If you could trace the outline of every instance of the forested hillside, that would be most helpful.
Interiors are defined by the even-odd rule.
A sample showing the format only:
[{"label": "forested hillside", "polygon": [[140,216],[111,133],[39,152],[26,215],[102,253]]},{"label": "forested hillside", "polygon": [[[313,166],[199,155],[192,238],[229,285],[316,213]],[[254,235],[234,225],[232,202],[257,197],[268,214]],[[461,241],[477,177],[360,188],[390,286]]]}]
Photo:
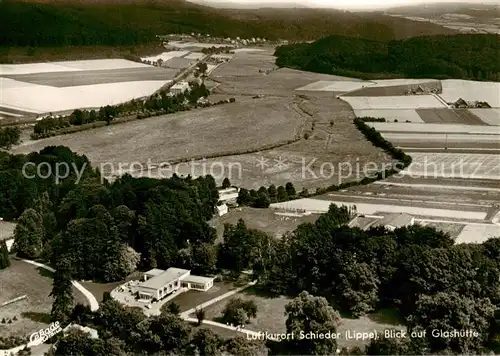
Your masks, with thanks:
[{"label": "forested hillside", "polygon": [[155,36],[170,33],[209,33],[215,36],[265,37],[269,39],[294,39],[311,40],[334,34],[357,36],[381,40],[397,39],[420,35],[448,34],[454,31],[431,24],[423,24],[376,14],[356,14],[334,10],[296,9],[227,10],[210,8],[178,0],[160,1],[54,1],[24,1],[2,0],[0,4],[0,47],[31,46],[77,46],[100,45],[114,46],[133,45],[155,41]]},{"label": "forested hillside", "polygon": [[500,77],[500,64],[499,57],[500,53],[499,36],[495,35],[461,35],[448,36],[429,36],[383,42],[359,38],[336,36],[327,37],[310,44],[302,44],[282,46],[278,48],[275,55],[278,57],[276,63],[281,67],[288,67],[322,73],[362,77],[366,78],[395,77],[431,77],[440,79],[453,78],[498,81]]}]

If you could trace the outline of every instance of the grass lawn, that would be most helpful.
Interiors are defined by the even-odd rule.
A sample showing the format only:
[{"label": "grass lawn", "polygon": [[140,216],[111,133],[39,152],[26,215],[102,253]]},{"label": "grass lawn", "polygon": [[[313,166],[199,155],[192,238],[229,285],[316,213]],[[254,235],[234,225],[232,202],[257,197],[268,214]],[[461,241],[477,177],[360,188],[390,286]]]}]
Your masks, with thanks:
[{"label": "grass lawn", "polygon": [[257,229],[277,238],[279,238],[288,231],[292,231],[299,225],[303,223],[314,223],[320,215],[315,214],[299,217],[278,215],[273,210],[267,209],[261,209],[246,207],[242,207],[231,210],[228,214],[221,217],[218,217],[213,220],[213,225],[217,231],[217,241],[223,242],[222,241],[224,229],[224,224],[237,224],[239,219],[243,219],[247,227],[253,229]]},{"label": "grass lawn", "polygon": [[214,286],[209,290],[205,292],[201,292],[193,290],[190,290],[186,292],[181,294],[173,299],[171,301],[177,303],[180,307],[181,312],[188,310],[217,297],[237,288],[237,286],[232,283],[228,282],[214,282]]},{"label": "grass lawn", "polygon": [[256,303],[258,311],[257,314],[257,318],[251,319],[250,323],[246,326],[247,329],[255,331],[267,331],[273,333],[285,332],[285,317],[284,313],[286,304],[291,300],[286,297],[270,298],[263,296],[252,287],[251,287],[229,298],[225,299],[220,302],[210,306],[205,309],[207,319],[218,321],[226,304],[233,298],[240,298],[244,300],[252,300]]},{"label": "grass lawn", "polygon": [[[206,155],[229,154],[262,148],[293,140],[298,133],[305,120],[304,114],[296,110],[296,106],[293,98],[286,99],[273,97],[262,99],[258,101],[246,98],[239,102],[183,112],[113,125],[35,141],[27,141],[12,150],[16,153],[26,153],[40,150],[49,145],[65,145],[77,153],[87,155],[95,166],[112,163],[116,174],[121,162],[123,171],[128,170],[133,162],[142,163],[146,169],[146,163],[156,164],[194,157],[202,157]],[[220,164],[213,167],[207,166],[205,174],[220,175]],[[166,175],[182,169],[186,164],[175,166],[172,170],[163,170],[162,174]],[[103,171],[108,172],[111,167],[104,166]]]},{"label": "grass lawn", "polygon": [[[210,306],[205,309],[206,315],[206,319],[217,321],[222,314],[224,308],[230,299],[238,297],[244,300],[253,300],[256,304],[258,309],[257,318],[251,320],[245,329],[256,331],[267,331],[273,333],[281,333],[286,331],[286,323],[285,308],[286,304],[290,302],[290,298],[283,296],[271,298],[263,295],[251,287],[235,295],[216,304]],[[345,337],[347,331],[354,332],[369,332],[376,330],[380,333],[387,329],[406,329],[402,325],[402,321],[398,316],[396,312],[392,310],[382,310],[376,313],[354,319],[342,318],[337,330],[341,334],[341,338],[337,341],[340,347],[349,347],[358,346],[362,347],[368,344],[370,340],[347,340]]]},{"label": "grass lawn", "polygon": [[[50,312],[52,304],[52,297],[49,296],[52,288],[52,277],[50,272],[38,268],[25,262],[11,258],[11,266],[5,269],[0,271],[0,303],[8,301],[26,294],[26,299],[8,305],[0,308],[0,320],[4,318],[8,319],[18,318],[10,323],[0,324],[0,336],[27,336],[50,323]],[[77,290],[73,287],[73,295],[76,303],[88,304],[86,298]]]}]

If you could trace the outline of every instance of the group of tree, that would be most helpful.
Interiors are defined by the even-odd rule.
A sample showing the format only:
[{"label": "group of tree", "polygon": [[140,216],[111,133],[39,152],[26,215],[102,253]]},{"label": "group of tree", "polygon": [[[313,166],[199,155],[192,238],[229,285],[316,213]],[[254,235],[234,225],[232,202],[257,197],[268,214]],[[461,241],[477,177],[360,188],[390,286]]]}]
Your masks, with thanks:
[{"label": "group of tree", "polygon": [[250,322],[250,318],[256,318],[257,314],[257,306],[253,300],[243,300],[240,298],[232,298],[226,305],[222,313],[221,321],[227,324],[238,326],[243,326]]},{"label": "group of tree", "polygon": [[[294,296],[303,291],[324,297],[341,312],[359,316],[384,308],[395,308],[405,320],[409,332],[426,330],[426,336],[408,344],[403,349],[410,354],[415,354],[415,348],[427,353],[446,352],[465,354],[485,352],[492,348],[499,334],[498,319],[500,296],[500,238],[491,239],[480,245],[454,245],[454,241],[446,234],[429,227],[416,225],[389,231],[382,227],[375,227],[366,231],[346,226],[351,216],[345,207],[340,208],[332,206],[330,212],[323,215],[313,224],[303,224],[280,240],[271,239],[259,252],[266,257],[259,262],[264,264],[253,271],[258,277],[260,287],[269,292]],[[447,335],[436,337],[431,333],[436,328],[448,333],[458,330],[475,330],[480,337],[459,337]]]},{"label": "group of tree", "polygon": [[18,144],[20,141],[21,132],[20,128],[16,126],[17,127],[9,127],[1,128],[0,126],[0,149],[5,149],[9,150],[12,146]]},{"label": "group of tree", "polygon": [[309,44],[286,45],[278,48],[275,53],[277,57],[276,64],[281,67],[289,67],[316,72],[366,78],[392,77],[396,76],[445,79],[447,78],[500,81],[500,64],[498,60],[500,53],[498,35],[490,34],[459,34],[450,36],[432,36],[416,37],[405,40],[384,42],[370,40],[358,37],[330,36]]},{"label": "group of tree", "polygon": [[[166,268],[176,265],[189,268],[202,273],[212,273],[216,267],[217,252],[212,243],[215,239],[215,230],[206,223],[213,216],[218,198],[216,183],[212,177],[186,178],[174,177],[162,180],[124,176],[110,184],[101,182],[100,174],[92,168],[86,156],[78,156],[65,147],[47,147],[39,153],[34,153],[27,156],[0,153],[0,183],[2,188],[0,212],[7,220],[18,219],[14,234],[15,239],[13,249],[20,257],[34,259],[40,258],[50,262],[54,266],[62,259],[70,261],[72,278],[111,281],[121,280],[139,266],[145,268]],[[69,176],[56,183],[56,165],[62,162],[70,163],[74,168]],[[28,162],[33,164],[23,172],[23,166]],[[81,180],[76,184],[77,174],[81,174]]]},{"label": "group of tree", "polygon": [[260,208],[267,208],[272,203],[282,202],[290,200],[303,195],[302,192],[298,195],[292,182],[288,182],[285,186],[281,186],[277,187],[273,184],[267,188],[263,186],[258,189],[260,190],[249,190],[241,188],[238,193],[237,204],[242,205]]},{"label": "group of tree", "polygon": [[92,312],[86,307],[77,304],[70,316],[70,320],[96,329],[99,334],[99,339],[93,339],[83,332],[74,331],[63,337],[57,342],[56,347],[50,351],[48,355],[129,355],[133,354],[160,355],[202,355],[213,356],[232,355],[236,356],[267,355],[269,351],[263,341],[250,341],[242,337],[237,337],[225,340],[210,330],[201,328],[194,328],[182,320],[177,315],[166,310],[159,315],[147,318],[139,309],[123,307],[117,302],[111,299],[107,299],[101,305],[98,311]]},{"label": "group of tree", "polygon": [[[84,110],[76,109],[70,115],[61,117],[54,117],[51,115],[38,121],[34,126],[32,139],[37,139],[49,136],[56,131],[65,129],[71,126],[79,126],[101,121],[109,124],[117,117],[134,115],[138,118],[144,118],[153,116],[173,113],[191,108],[196,107],[200,98],[209,96],[210,92],[203,83],[199,84],[194,84],[184,93],[172,96],[165,89],[159,93],[152,95],[145,100],[132,100],[128,102],[116,105],[107,105],[97,110]],[[0,129],[0,148],[2,143],[2,132]]]}]

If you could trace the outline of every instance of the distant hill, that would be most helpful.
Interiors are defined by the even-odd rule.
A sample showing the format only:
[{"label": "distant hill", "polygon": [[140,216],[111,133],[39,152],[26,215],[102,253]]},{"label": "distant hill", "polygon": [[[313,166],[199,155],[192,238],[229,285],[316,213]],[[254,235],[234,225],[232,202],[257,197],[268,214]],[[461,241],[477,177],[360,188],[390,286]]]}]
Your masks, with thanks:
[{"label": "distant hill", "polygon": [[331,35],[346,35],[378,40],[402,39],[422,35],[451,34],[456,32],[430,23],[419,23],[375,13],[371,14],[358,14],[340,11],[313,9],[267,9],[245,10],[216,9],[180,0],[31,0],[23,1],[3,0],[0,4],[0,47],[80,46],[94,45],[117,46],[141,44],[154,41],[156,34],[202,32],[217,36],[264,37],[270,39],[312,40]]},{"label": "distant hill", "polygon": [[386,10],[386,13],[391,14],[399,14],[407,16],[434,17],[438,17],[444,14],[450,13],[467,15],[479,18],[496,18],[500,17],[500,8],[497,1],[491,1],[487,3],[469,2],[471,3],[445,3],[425,4],[406,6],[396,7]]},{"label": "distant hill", "polygon": [[339,36],[332,36],[324,38],[309,44],[299,44],[278,47],[275,54],[277,57],[276,64],[281,67],[288,67],[322,73],[359,77],[368,79],[375,78],[407,77],[444,79],[449,78],[500,81],[500,63],[498,59],[500,55],[500,36],[494,35],[455,35],[447,36],[417,37],[405,40],[384,42],[358,38]]}]

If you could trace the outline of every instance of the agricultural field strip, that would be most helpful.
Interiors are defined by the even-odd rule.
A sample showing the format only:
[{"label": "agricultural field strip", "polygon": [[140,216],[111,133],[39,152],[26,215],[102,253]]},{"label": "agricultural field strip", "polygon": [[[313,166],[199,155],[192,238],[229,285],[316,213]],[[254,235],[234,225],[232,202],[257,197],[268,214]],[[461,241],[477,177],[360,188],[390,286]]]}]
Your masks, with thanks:
[{"label": "agricultural field strip", "polygon": [[350,104],[353,110],[366,109],[406,109],[429,108],[443,108],[447,106],[442,102],[432,95],[422,95],[416,96],[395,96],[371,97],[341,96],[342,99]]},{"label": "agricultural field strip", "polygon": [[234,45],[228,44],[205,43],[195,42],[172,41],[169,41],[168,45],[172,47],[181,48],[179,49],[190,48],[206,48],[217,47],[215,48],[224,47],[234,47]]},{"label": "agricultural field strip", "polygon": [[61,88],[32,84],[27,86],[4,89],[0,98],[0,106],[38,113],[63,111],[78,108],[91,108],[117,104],[123,102],[147,96],[151,94],[170,81],[169,80],[155,81],[138,81],[77,86]]},{"label": "agricultural field strip", "polygon": [[0,79],[2,87],[10,88],[17,87],[26,87],[30,84],[42,85],[56,87],[67,87],[122,82],[158,80],[164,80],[173,79],[177,71],[173,69],[160,68],[151,66],[144,68],[132,68],[101,70],[95,70],[72,72],[52,72],[28,74],[11,76],[6,76]]},{"label": "agricultural field strip", "polygon": [[384,197],[380,196],[354,195],[340,194],[329,193],[328,196],[339,198],[344,198],[349,199],[349,198],[369,200],[397,201],[406,202],[416,203],[435,204],[447,205],[456,206],[464,206],[485,208],[489,207],[483,204],[464,203],[450,202],[431,200],[413,199],[391,198]]},{"label": "agricultural field strip", "polygon": [[[356,117],[367,117],[384,118],[388,121],[393,121],[397,120],[403,123],[407,121],[414,123],[422,123],[424,122],[415,110],[411,109],[358,109],[354,110]],[[372,126],[371,122],[368,124]],[[372,123],[374,124],[379,124],[377,123]]]},{"label": "agricultural field strip", "polygon": [[423,176],[467,178],[478,179],[500,180],[500,155],[466,154],[442,153],[412,153],[413,160],[411,165],[405,170],[399,173],[401,175],[408,175]]},{"label": "agricultural field strip", "polygon": [[412,85],[423,84],[434,83],[439,82],[439,80],[433,79],[383,79],[381,80],[372,80],[371,82],[375,83],[375,85],[373,86],[380,87],[400,86],[403,85]]},{"label": "agricultural field strip", "polygon": [[470,187],[466,186],[446,185],[421,184],[400,183],[380,181],[377,181],[371,184],[399,186],[408,187],[438,189],[449,189],[458,190],[471,191],[469,190],[477,191],[481,191],[500,192],[500,188],[482,187],[476,187],[472,186]]},{"label": "agricultural field strip", "polygon": [[151,66],[145,64],[121,59],[98,59],[96,60],[62,61],[57,62],[43,63],[17,64],[9,65],[11,64],[0,64],[0,76],[7,75],[15,75],[39,73],[54,72],[80,71],[97,70],[123,69],[126,68],[147,68]]},{"label": "agricultural field strip", "polygon": [[163,61],[167,61],[173,58],[178,57],[182,57],[187,55],[191,52],[189,51],[167,51],[169,52],[164,52],[156,56],[142,57],[141,60],[146,61],[156,62],[161,59]]},{"label": "agricultural field strip", "polygon": [[281,203],[275,203],[270,205],[271,208],[293,211],[305,211],[323,213],[328,211],[330,204],[335,204],[339,206],[343,205],[357,208],[357,212],[361,214],[374,214],[378,212],[395,213],[406,213],[414,215],[418,215],[433,216],[443,218],[460,218],[474,220],[484,220],[488,214],[484,212],[466,211],[427,208],[425,209],[405,206],[384,204],[350,203],[339,201],[334,201],[305,198]]},{"label": "agricultural field strip", "polygon": [[481,126],[473,125],[446,124],[416,123],[410,123],[402,122],[400,123],[382,122],[367,123],[380,132],[404,132],[410,134],[417,133],[454,133],[473,134],[496,135],[500,135],[500,127]]},{"label": "agricultural field strip", "polygon": [[24,115],[17,114],[10,112],[0,111],[0,115],[4,115],[14,117],[21,117]]},{"label": "agricultural field strip", "polygon": [[449,80],[442,80],[442,94],[438,94],[447,102],[454,102],[460,98],[464,99],[466,101],[485,101],[493,108],[500,108],[500,83],[492,82],[483,82],[451,79]]},{"label": "agricultural field strip", "polygon": [[375,85],[371,82],[349,81],[318,81],[296,89],[298,91],[323,91],[340,92],[344,92],[356,90],[366,86]]},{"label": "agricultural field strip", "polygon": [[461,232],[454,242],[459,243],[481,243],[491,238],[500,236],[500,225],[491,224],[487,225],[478,225],[466,224]]},{"label": "agricultural field strip", "polygon": [[490,125],[496,126],[500,126],[500,109],[496,109],[492,108],[494,109],[470,109],[468,110],[477,116],[484,122]]},{"label": "agricultural field strip", "polygon": [[497,135],[489,134],[463,134],[431,133],[417,133],[413,134],[405,133],[396,133],[384,132],[382,136],[393,143],[412,143],[410,142],[426,144],[424,143],[438,142],[443,144],[448,143],[478,143],[476,144],[484,143],[488,143],[496,145],[500,145],[500,137]]}]

